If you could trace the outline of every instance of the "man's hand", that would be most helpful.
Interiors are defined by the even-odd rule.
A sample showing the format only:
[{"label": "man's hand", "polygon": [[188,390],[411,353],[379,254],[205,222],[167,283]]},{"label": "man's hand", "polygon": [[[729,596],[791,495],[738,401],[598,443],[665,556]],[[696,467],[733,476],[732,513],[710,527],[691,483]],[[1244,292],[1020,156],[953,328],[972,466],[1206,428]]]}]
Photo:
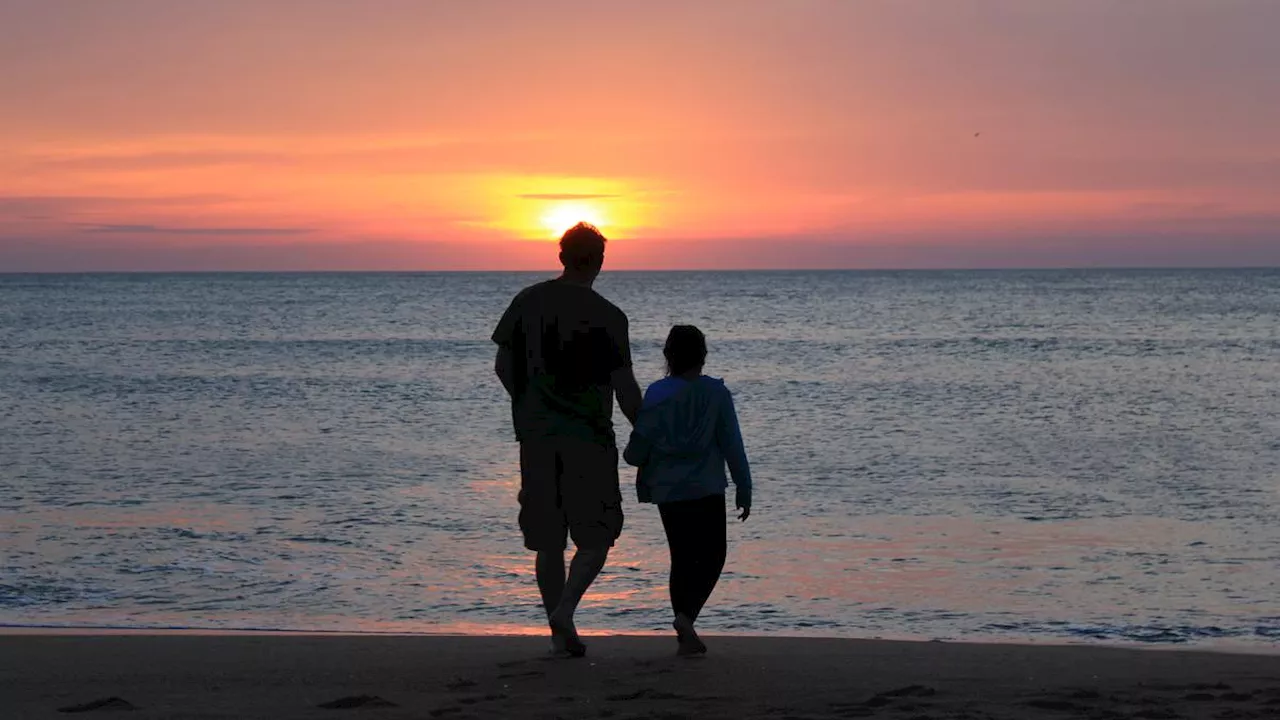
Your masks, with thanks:
[{"label": "man's hand", "polygon": [[738,519],[745,522],[749,518],[750,514],[750,507],[738,507],[742,512],[738,515]]},{"label": "man's hand", "polygon": [[642,394],[638,383],[634,375],[632,367],[628,365],[620,368],[611,374],[610,381],[617,398],[618,404],[624,415],[634,426],[638,417],[642,403]]}]

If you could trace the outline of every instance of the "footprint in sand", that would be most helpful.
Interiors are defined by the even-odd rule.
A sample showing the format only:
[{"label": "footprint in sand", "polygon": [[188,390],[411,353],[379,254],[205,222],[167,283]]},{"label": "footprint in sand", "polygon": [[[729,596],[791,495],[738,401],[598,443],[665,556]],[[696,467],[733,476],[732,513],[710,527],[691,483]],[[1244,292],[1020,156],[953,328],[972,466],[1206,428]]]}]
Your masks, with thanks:
[{"label": "footprint in sand", "polygon": [[936,690],[930,687],[915,684],[908,686],[880,693],[879,695],[892,698],[905,697],[929,697],[936,694]]},{"label": "footprint in sand", "polygon": [[1134,713],[1129,717],[1145,720],[1175,720],[1182,716],[1175,711],[1165,708],[1149,708]]},{"label": "footprint in sand", "polygon": [[1086,713],[1092,709],[1087,706],[1067,700],[1042,698],[1029,700],[1024,703],[1026,706],[1038,709],[1079,713]]},{"label": "footprint in sand", "polygon": [[397,707],[396,704],[380,697],[371,695],[361,695],[359,696],[349,696],[340,698],[317,705],[323,709],[349,709],[373,707]]},{"label": "footprint in sand", "polygon": [[1275,717],[1274,714],[1265,716],[1254,712],[1232,708],[1228,708],[1215,714],[1213,717],[1219,720],[1256,720],[1262,717]]},{"label": "footprint in sand", "polygon": [[[836,703],[831,705],[832,709],[842,713],[845,717],[863,716],[871,714],[869,709],[885,707],[902,698],[921,698],[934,696],[937,692],[933,687],[914,684],[903,687],[878,693],[859,703]],[[900,708],[906,712],[923,706],[911,705]]]},{"label": "footprint in sand", "polygon": [[539,664],[556,663],[564,658],[562,656],[548,652],[548,654],[530,658],[518,659],[499,662],[495,665],[500,669],[509,669],[532,664]]},{"label": "footprint in sand", "polygon": [[1217,682],[1213,683],[1167,684],[1160,683],[1144,684],[1140,684],[1139,687],[1153,690],[1176,691],[1184,690],[1187,691],[1227,691],[1232,690],[1232,686],[1222,682]]},{"label": "footprint in sand", "polygon": [[840,717],[848,718],[853,717],[866,717],[874,715],[874,710],[866,706],[862,703],[850,704],[852,703],[833,703],[829,705],[830,710]]},{"label": "footprint in sand", "polygon": [[476,681],[460,677],[454,677],[445,684],[446,689],[452,691],[457,691],[477,686]]},{"label": "footprint in sand", "polygon": [[606,700],[611,702],[630,701],[642,699],[657,700],[675,700],[684,699],[683,696],[673,693],[654,690],[650,688],[642,688],[632,692],[612,695],[605,697]]},{"label": "footprint in sand", "polygon": [[490,702],[498,700],[506,699],[508,696],[502,693],[493,693],[482,696],[477,696],[459,699],[458,702],[463,705],[472,705],[484,702]]},{"label": "footprint in sand", "polygon": [[499,674],[497,679],[537,678],[540,677],[545,677],[546,673],[544,671],[536,670],[508,673]]},{"label": "footprint in sand", "polygon": [[137,709],[134,705],[121,698],[112,696],[114,697],[99,699],[83,704],[59,708],[57,712],[66,713],[75,713],[95,711],[131,711]]},{"label": "footprint in sand", "polygon": [[672,668],[651,660],[636,660],[634,664],[639,668],[636,674],[640,675],[667,674],[674,672]]}]

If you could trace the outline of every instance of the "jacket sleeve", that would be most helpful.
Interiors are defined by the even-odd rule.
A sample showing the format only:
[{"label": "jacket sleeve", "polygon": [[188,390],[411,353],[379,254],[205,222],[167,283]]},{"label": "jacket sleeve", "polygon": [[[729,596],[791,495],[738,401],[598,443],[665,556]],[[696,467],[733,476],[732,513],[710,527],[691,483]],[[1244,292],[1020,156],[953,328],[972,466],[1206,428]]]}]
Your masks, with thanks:
[{"label": "jacket sleeve", "polygon": [[623,459],[630,465],[637,467],[641,467],[648,463],[652,448],[652,444],[642,435],[637,430],[633,429],[630,435],[629,441],[623,452]]},{"label": "jacket sleeve", "polygon": [[731,394],[726,391],[724,403],[717,421],[717,442],[725,458],[732,478],[739,491],[744,491],[749,498],[752,485],[751,475],[739,424]]}]

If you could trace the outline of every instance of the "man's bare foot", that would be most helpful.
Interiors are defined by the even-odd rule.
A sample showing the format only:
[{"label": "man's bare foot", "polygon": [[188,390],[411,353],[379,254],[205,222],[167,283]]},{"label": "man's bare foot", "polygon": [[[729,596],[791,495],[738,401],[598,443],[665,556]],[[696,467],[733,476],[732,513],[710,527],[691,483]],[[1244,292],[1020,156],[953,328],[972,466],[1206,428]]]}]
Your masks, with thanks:
[{"label": "man's bare foot", "polygon": [[553,652],[571,657],[583,657],[586,653],[586,647],[579,637],[571,617],[567,619],[553,614],[549,619],[552,636]]},{"label": "man's bare foot", "polygon": [[563,636],[562,636],[553,629],[551,630],[551,642],[549,654],[553,656],[567,656],[568,654]]},{"label": "man's bare foot", "polygon": [[707,647],[701,640],[694,629],[694,622],[684,614],[678,614],[673,623],[673,627],[676,631],[679,645],[677,655],[684,656],[700,655],[707,653]]}]

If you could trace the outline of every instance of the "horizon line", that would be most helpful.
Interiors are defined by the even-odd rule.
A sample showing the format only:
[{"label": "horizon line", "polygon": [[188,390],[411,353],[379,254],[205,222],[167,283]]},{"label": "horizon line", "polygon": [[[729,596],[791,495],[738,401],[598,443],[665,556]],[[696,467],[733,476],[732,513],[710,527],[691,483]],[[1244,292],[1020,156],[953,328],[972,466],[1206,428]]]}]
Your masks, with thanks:
[{"label": "horizon line", "polygon": [[[982,266],[962,267],[895,267],[873,268],[846,267],[746,268],[632,268],[602,271],[601,275],[613,274],[666,273],[729,273],[840,272],[863,273],[939,272],[1068,272],[1091,271],[1211,271],[1280,270],[1280,265],[1085,265],[1081,266],[1021,266],[999,267]],[[541,269],[414,269],[410,270],[380,269],[181,269],[163,270],[149,269],[29,270],[0,270],[0,276],[63,275],[224,275],[343,274],[541,274],[561,272],[559,268]]]}]

